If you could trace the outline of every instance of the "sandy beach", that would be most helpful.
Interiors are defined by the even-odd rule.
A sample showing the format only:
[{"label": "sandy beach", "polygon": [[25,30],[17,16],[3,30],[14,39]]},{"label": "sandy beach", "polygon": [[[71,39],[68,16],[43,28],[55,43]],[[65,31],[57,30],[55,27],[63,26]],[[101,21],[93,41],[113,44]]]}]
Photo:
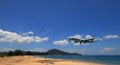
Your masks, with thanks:
[{"label": "sandy beach", "polygon": [[0,58],[0,65],[104,65],[102,64],[94,63],[86,62],[82,62],[74,61],[66,60],[58,59],[54,59],[46,58],[48,59],[44,58],[39,58],[31,56],[15,56],[11,57],[8,57]]}]

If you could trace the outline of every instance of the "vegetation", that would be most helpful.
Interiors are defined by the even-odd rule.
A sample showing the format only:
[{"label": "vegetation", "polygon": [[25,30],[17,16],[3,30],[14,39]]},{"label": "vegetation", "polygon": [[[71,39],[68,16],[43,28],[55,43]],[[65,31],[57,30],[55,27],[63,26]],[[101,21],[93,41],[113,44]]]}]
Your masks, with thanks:
[{"label": "vegetation", "polygon": [[13,56],[24,55],[23,53],[24,52],[20,50],[16,50],[14,51],[9,51],[7,55],[9,56]]},{"label": "vegetation", "polygon": [[28,55],[82,55],[80,54],[74,53],[70,53],[66,52],[56,49],[52,49],[50,50],[46,51],[48,52],[38,52],[26,51],[18,50],[6,52],[0,52],[0,57],[9,56],[15,56]]},{"label": "vegetation", "polygon": [[4,55],[2,54],[0,54],[0,57],[4,57]]},{"label": "vegetation", "polygon": [[47,53],[41,52],[36,52],[26,51],[16,50],[14,51],[9,51],[7,54],[7,56],[14,56],[27,55],[49,55]]},{"label": "vegetation", "polygon": [[70,53],[56,49],[50,49],[52,50],[48,50],[47,53],[47,54],[52,55],[82,55],[80,54],[74,53]]}]

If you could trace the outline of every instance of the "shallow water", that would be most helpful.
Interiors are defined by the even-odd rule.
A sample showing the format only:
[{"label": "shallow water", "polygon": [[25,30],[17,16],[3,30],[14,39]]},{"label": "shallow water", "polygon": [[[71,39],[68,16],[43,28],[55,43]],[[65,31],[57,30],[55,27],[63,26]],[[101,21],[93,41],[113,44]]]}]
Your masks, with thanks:
[{"label": "shallow water", "polygon": [[48,58],[61,59],[73,60],[78,61],[84,61],[91,62],[100,63],[108,65],[120,65],[120,56],[114,56],[100,55],[81,55],[83,56],[77,55],[48,55],[46,56],[36,56],[39,57],[44,57]]}]

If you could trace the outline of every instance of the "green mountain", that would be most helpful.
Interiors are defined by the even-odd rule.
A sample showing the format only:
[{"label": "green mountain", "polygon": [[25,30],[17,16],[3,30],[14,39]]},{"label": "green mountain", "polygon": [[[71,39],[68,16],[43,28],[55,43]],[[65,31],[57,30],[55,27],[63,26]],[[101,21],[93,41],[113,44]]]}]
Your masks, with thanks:
[{"label": "green mountain", "polygon": [[49,55],[80,55],[82,54],[74,53],[70,53],[56,49],[50,49],[52,50],[48,50],[46,53]]}]

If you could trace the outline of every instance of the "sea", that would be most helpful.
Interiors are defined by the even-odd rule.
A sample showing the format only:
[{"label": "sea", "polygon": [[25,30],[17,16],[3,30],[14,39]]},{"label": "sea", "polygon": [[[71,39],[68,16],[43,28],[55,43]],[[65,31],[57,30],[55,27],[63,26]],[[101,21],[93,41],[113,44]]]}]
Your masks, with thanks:
[{"label": "sea", "polygon": [[53,55],[39,56],[37,55],[36,57],[50,58],[57,59],[71,60],[78,61],[83,61],[90,62],[99,63],[107,65],[120,65],[120,56],[116,55],[81,55],[83,56],[79,55]]}]

